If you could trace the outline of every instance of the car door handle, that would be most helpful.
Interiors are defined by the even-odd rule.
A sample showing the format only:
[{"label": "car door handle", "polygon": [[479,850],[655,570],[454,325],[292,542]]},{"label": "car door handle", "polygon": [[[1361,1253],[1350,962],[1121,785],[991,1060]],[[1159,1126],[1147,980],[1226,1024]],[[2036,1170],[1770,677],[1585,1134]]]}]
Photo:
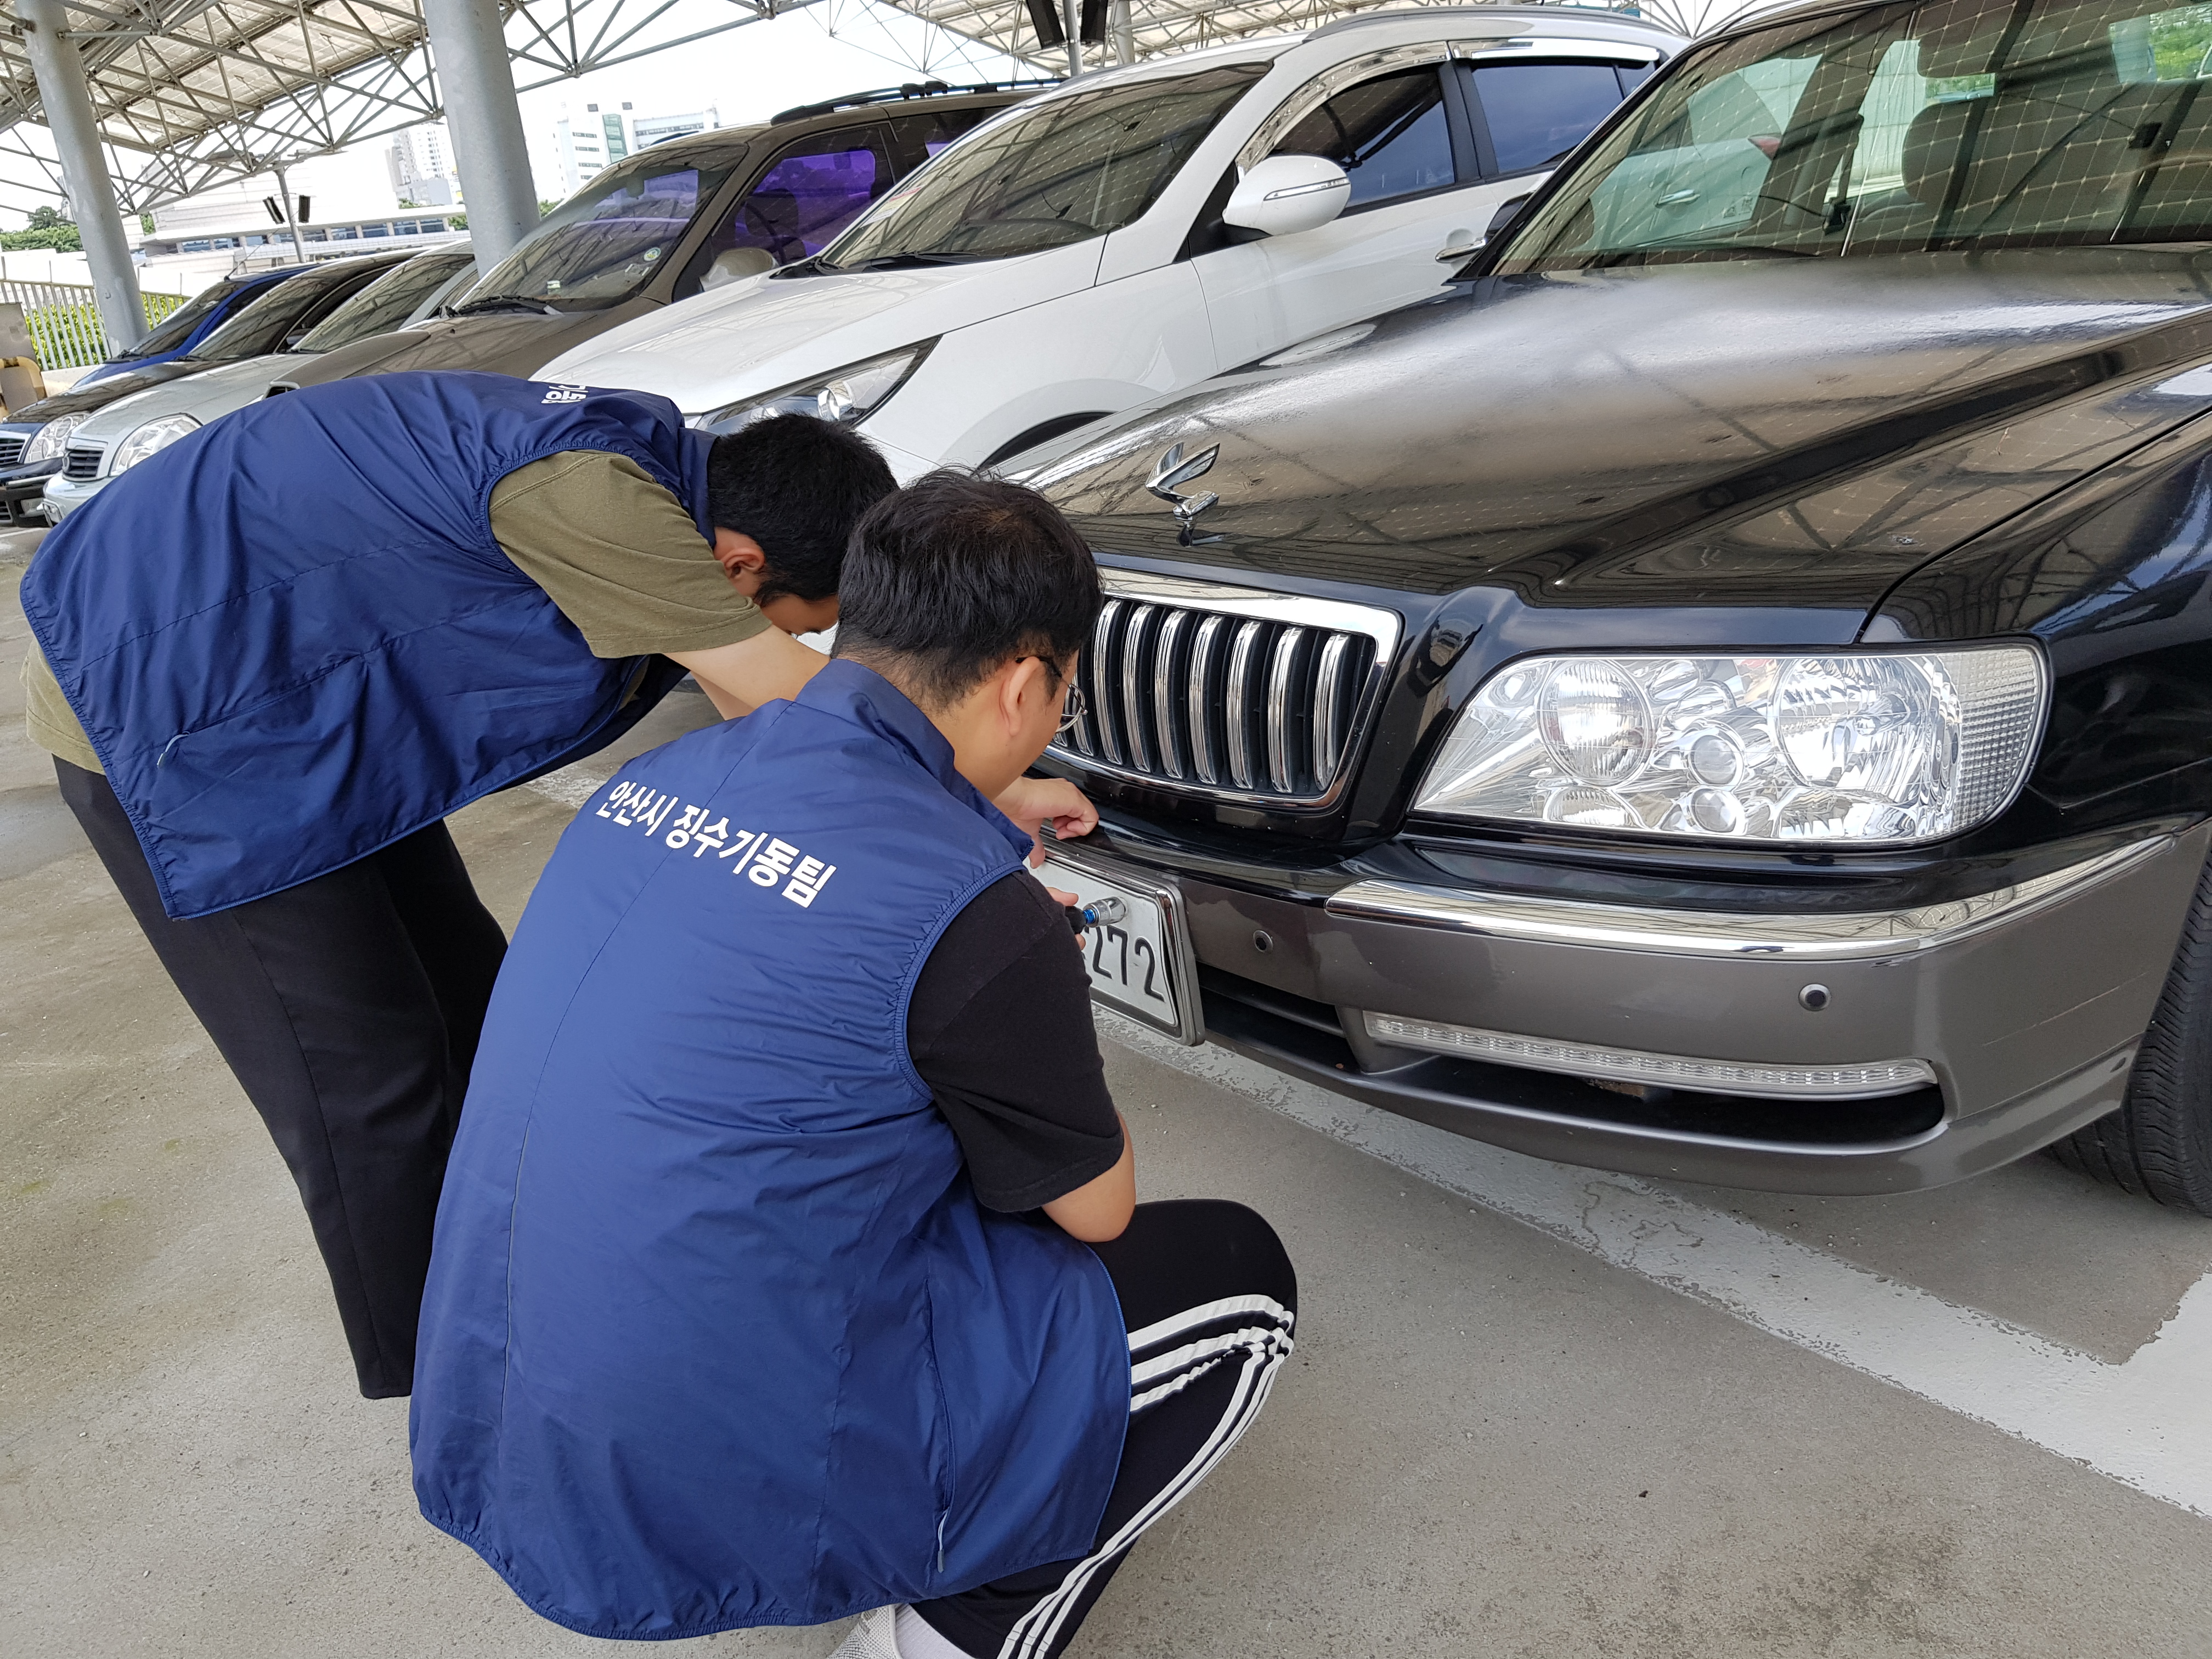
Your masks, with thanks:
[{"label": "car door handle", "polygon": [[1476,239],[1469,230],[1455,229],[1449,233],[1446,242],[1432,257],[1437,263],[1454,263],[1464,261],[1480,251],[1487,239]]}]

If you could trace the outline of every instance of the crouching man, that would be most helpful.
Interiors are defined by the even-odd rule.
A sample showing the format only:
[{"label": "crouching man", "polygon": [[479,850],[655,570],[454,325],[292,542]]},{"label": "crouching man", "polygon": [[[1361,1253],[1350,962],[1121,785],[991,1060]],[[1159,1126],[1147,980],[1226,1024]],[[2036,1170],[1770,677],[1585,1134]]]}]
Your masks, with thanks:
[{"label": "crouching man", "polygon": [[1102,599],[1088,550],[1053,507],[1016,486],[937,473],[872,509],[844,565],[838,657],[795,697],[633,761],[577,816],[538,886],[497,983],[438,1216],[410,1422],[416,1492],[426,1517],[473,1547],[539,1613],[593,1636],[653,1639],[866,1614],[839,1652],[854,1659],[1045,1658],[1061,1650],[1135,1538],[1195,1484],[1253,1419],[1291,1348],[1296,1279],[1273,1232],[1248,1209],[1206,1200],[1135,1206],[1133,1154],[1104,1084],[1079,954],[1058,903],[1023,867],[1031,842],[990,804],[1043,752]]}]

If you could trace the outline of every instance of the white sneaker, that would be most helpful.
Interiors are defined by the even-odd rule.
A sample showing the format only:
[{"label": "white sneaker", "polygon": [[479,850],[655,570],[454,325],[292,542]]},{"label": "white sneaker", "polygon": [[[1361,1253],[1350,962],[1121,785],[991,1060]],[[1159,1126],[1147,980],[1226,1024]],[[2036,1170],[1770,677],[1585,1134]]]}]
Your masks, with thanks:
[{"label": "white sneaker", "polygon": [[852,1626],[830,1659],[901,1659],[894,1632],[897,1607],[884,1607],[865,1613]]}]

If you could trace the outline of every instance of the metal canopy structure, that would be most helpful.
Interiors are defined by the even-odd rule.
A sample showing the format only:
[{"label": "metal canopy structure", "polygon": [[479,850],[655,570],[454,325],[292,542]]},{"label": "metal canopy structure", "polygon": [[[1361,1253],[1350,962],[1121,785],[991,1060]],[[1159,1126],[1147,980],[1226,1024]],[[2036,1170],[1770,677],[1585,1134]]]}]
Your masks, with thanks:
[{"label": "metal canopy structure", "polygon": [[[267,171],[270,163],[326,152],[441,117],[444,112],[420,0],[60,0],[67,40],[82,53],[95,120],[120,209],[127,215]],[[824,0],[719,0],[701,21],[701,7],[672,0],[501,0],[506,38],[518,90],[531,89],[793,12]],[[1108,8],[1115,44],[1085,48],[1086,67],[1322,25],[1362,13],[1478,0],[1115,0]],[[20,211],[66,195],[21,24],[0,29],[0,208]],[[882,0],[890,8],[1008,56],[1057,71],[1067,64],[1065,48],[1041,46],[1029,0]],[[1711,27],[1762,0],[1549,0],[1633,11],[1687,33]],[[1038,0],[1040,9],[1080,16],[1081,1]]]},{"label": "metal canopy structure", "polygon": [[[66,0],[67,38],[81,51],[119,207],[131,214],[265,171],[268,161],[321,153],[440,118],[443,112],[420,0],[120,0],[103,5]],[[526,0],[503,8],[519,91],[548,84],[796,10],[814,0],[728,0],[708,27],[670,27],[671,0]],[[65,195],[59,165],[42,130],[46,118],[21,27],[0,32],[0,151],[15,179],[0,185],[0,206],[22,210]]]}]

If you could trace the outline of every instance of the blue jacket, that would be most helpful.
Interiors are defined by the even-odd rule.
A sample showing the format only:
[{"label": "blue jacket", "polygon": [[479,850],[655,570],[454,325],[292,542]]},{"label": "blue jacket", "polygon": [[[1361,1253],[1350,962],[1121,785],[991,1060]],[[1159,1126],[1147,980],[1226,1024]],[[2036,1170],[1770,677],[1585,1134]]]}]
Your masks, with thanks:
[{"label": "blue jacket", "polygon": [[22,582],[23,606],[39,644],[134,826],[170,916],[201,915],[289,887],[362,858],[480,797],[608,743],[682,678],[660,659],[603,659],[493,540],[487,510],[492,488],[508,471],[566,449],[592,448],[627,455],[679,498],[711,540],[705,518],[707,440],[665,399],[471,374],[410,373],[336,381],[252,404],[143,461],[64,521],[42,544]]},{"label": "blue jacket", "polygon": [[945,1595],[1090,1549],[1117,1465],[1131,1388],[1126,1334],[1111,1282],[1094,1253],[1042,1218],[986,1212],[972,1193],[956,1139],[908,1058],[906,1007],[930,948],[972,896],[1018,867],[1028,841],[955,772],[946,741],[895,688],[861,666],[834,662],[795,700],[689,736],[628,763],[566,831],[522,920],[495,993],[444,1188],[420,1332],[410,1424],[416,1494],[428,1519],[473,1547],[533,1609],[598,1637],[683,1638],[743,1626],[817,1623],[882,1604]]}]

